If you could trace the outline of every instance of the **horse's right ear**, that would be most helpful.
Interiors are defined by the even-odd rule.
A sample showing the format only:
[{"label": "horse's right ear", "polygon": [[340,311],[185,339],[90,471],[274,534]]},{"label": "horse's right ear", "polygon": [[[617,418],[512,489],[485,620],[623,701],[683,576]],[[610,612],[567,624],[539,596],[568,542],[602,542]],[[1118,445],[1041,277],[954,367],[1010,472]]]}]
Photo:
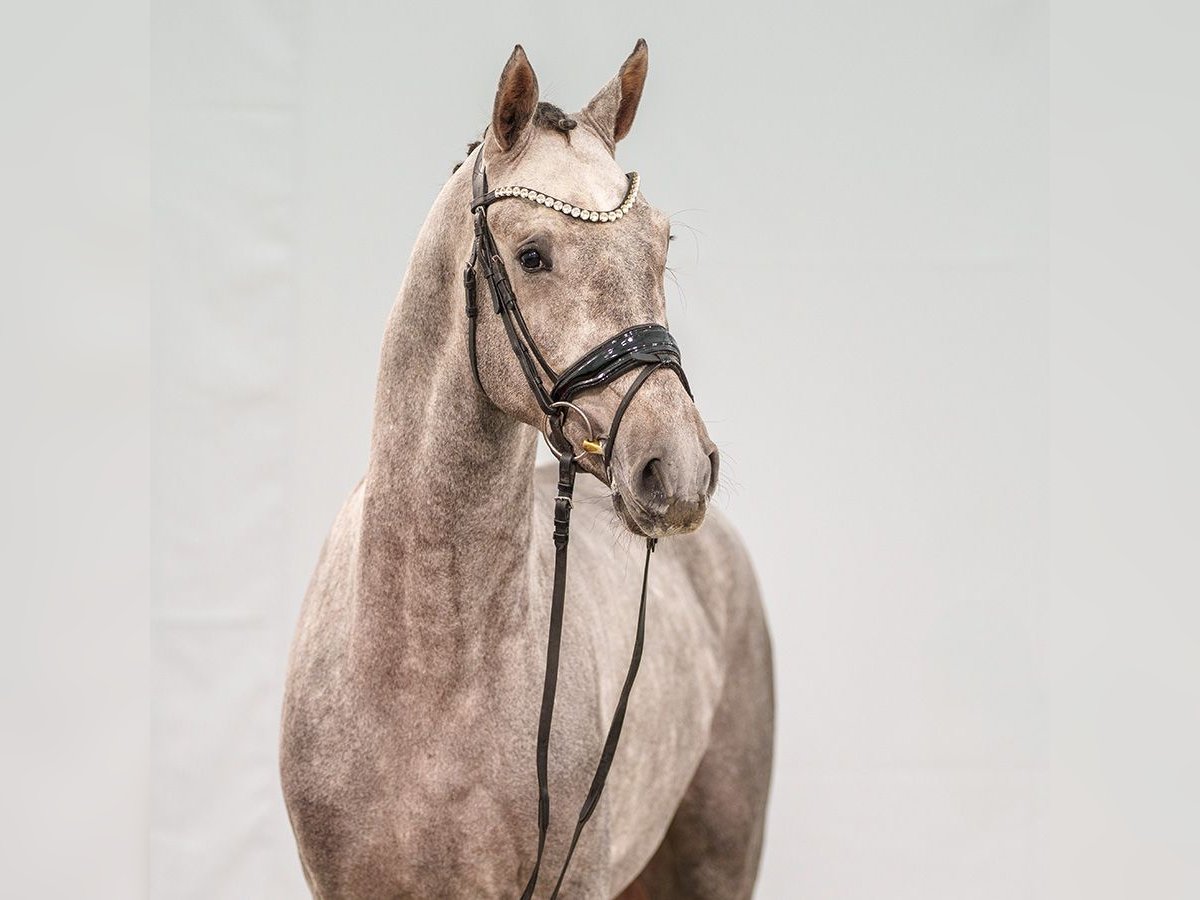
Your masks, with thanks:
[{"label": "horse's right ear", "polygon": [[538,84],[536,76],[522,47],[518,44],[514,49],[501,75],[494,103],[492,123],[492,132],[501,149],[507,151],[515,145],[522,132],[530,123],[538,101]]}]

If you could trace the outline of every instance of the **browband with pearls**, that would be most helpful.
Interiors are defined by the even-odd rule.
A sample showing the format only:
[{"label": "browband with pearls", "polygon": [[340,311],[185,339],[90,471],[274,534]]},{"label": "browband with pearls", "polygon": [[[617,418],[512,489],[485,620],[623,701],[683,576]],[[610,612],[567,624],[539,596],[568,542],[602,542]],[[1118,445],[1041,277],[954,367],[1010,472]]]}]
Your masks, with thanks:
[{"label": "browband with pearls", "polygon": [[546,194],[523,186],[507,186],[496,189],[473,201],[471,205],[472,210],[485,206],[498,199],[513,197],[526,200],[583,221],[607,223],[618,221],[630,210],[637,198],[639,185],[638,172],[627,173],[628,185],[627,192],[620,206],[608,211],[595,211],[579,207]]}]

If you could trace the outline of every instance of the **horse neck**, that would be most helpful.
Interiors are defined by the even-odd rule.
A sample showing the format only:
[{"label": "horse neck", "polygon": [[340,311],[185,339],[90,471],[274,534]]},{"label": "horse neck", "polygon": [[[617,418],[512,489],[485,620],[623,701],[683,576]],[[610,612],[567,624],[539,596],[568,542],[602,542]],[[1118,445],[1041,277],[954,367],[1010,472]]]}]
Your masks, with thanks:
[{"label": "horse neck", "polygon": [[420,233],[401,292],[389,319],[382,351],[368,473],[364,485],[362,525],[359,552],[355,641],[379,672],[410,684],[420,681],[449,685],[497,662],[493,657],[505,633],[522,627],[530,570],[530,542],[536,433],[502,413],[481,394],[471,374],[467,356],[461,273],[470,246],[469,187],[464,165],[443,190]]}]

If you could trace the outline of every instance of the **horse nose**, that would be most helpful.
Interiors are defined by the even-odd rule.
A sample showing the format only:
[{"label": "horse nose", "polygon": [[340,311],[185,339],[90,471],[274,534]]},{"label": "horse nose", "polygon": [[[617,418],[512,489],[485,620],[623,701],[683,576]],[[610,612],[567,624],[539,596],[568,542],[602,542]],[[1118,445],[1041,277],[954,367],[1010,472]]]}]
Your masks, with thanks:
[{"label": "horse nose", "polygon": [[703,520],[708,499],[715,488],[719,458],[718,450],[713,449],[708,453],[683,455],[651,454],[635,470],[638,474],[632,486],[638,503],[646,512],[661,520],[668,528],[694,528]]}]

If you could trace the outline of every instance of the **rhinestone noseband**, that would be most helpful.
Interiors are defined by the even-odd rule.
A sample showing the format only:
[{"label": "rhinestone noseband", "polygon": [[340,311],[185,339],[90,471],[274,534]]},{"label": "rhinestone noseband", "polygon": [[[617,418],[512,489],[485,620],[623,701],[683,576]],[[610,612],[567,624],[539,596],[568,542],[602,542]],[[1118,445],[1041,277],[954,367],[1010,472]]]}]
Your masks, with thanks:
[{"label": "rhinestone noseband", "polygon": [[[476,267],[480,270],[491,291],[493,313],[499,316],[523,374],[547,421],[547,442],[560,461],[554,516],[555,561],[543,690],[537,741],[538,839],[536,860],[521,898],[530,900],[536,887],[550,823],[550,799],[548,785],[548,752],[556,689],[566,588],[567,555],[574,483],[579,459],[562,430],[567,412],[574,409],[584,420],[590,435],[583,444],[585,453],[601,453],[611,483],[611,459],[619,424],[635,394],[655,371],[664,368],[674,371],[691,397],[691,390],[681,364],[679,348],[665,326],[653,323],[634,325],[595,348],[558,374],[548,363],[527,327],[486,217],[490,204],[513,197],[537,204],[583,222],[608,224],[620,221],[637,202],[639,175],[629,172],[626,196],[616,209],[600,212],[582,208],[526,187],[510,186],[488,191],[482,144],[477,148],[472,177],[473,193],[470,209],[474,217],[474,243],[464,272],[469,360],[477,387],[486,395],[479,373],[476,343],[478,312]],[[577,817],[571,843],[550,900],[557,898],[581,833],[598,804],[615,754],[630,694],[640,663],[644,642],[649,563],[657,539],[647,538],[638,620],[632,656],[589,791]],[[640,370],[620,400],[606,434],[598,442],[586,414],[571,402],[581,392],[605,386],[635,368]]]}]

